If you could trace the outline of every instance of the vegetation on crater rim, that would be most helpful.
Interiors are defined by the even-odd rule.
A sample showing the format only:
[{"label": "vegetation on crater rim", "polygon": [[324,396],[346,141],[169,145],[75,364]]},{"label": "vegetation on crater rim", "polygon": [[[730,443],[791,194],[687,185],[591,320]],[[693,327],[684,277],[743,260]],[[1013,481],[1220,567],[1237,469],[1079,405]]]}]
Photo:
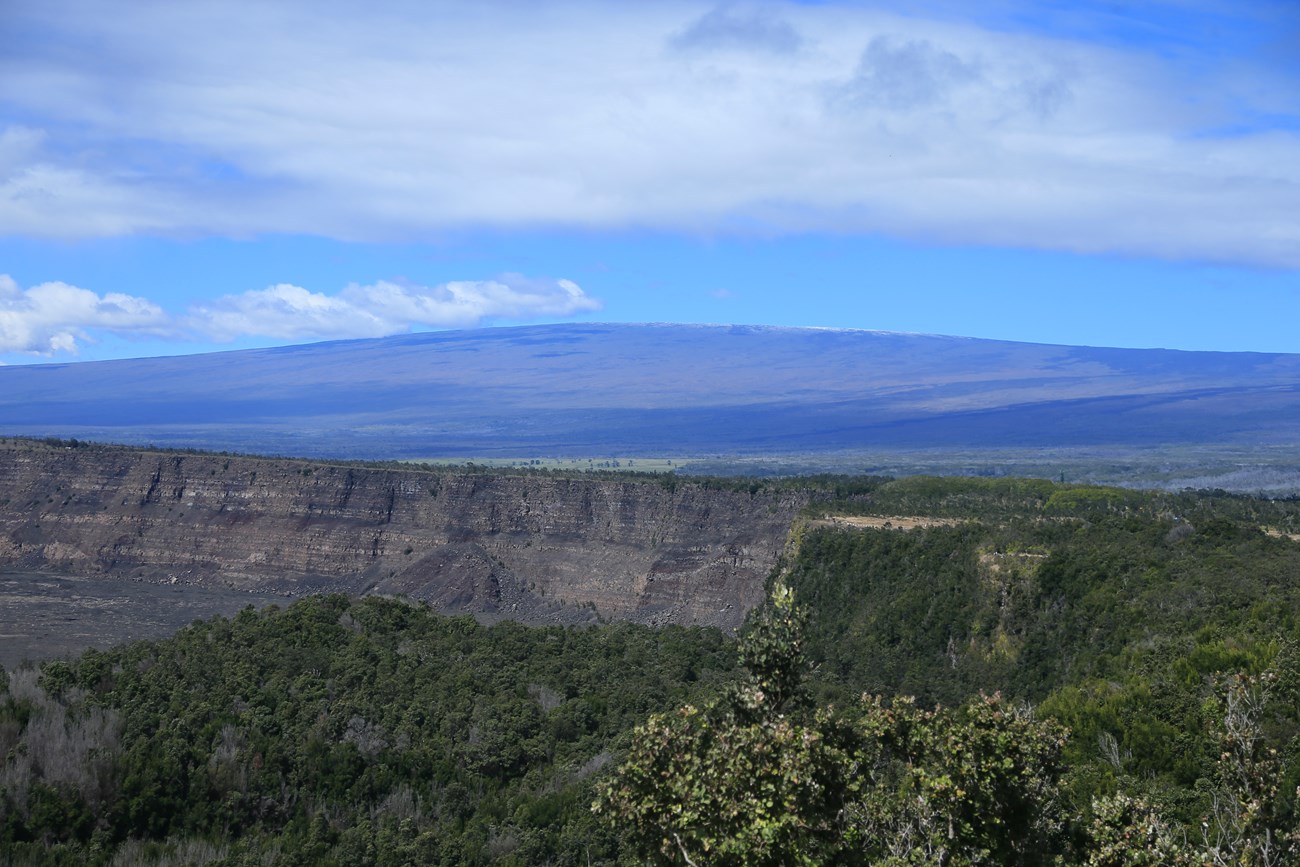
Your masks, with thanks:
[{"label": "vegetation on crater rim", "polygon": [[793,536],[769,605],[755,612],[740,644],[714,630],[607,625],[583,629],[483,626],[389,599],[307,598],[287,608],[197,623],[174,636],[8,673],[0,700],[0,854],[9,863],[587,864],[659,860],[669,863],[1090,863],[1285,863],[1296,825],[1295,789],[1300,780],[1300,584],[1299,503],[1205,494],[1151,494],[1019,480],[907,479],[830,492],[814,512],[959,517],[958,523],[907,530],[803,525]]}]

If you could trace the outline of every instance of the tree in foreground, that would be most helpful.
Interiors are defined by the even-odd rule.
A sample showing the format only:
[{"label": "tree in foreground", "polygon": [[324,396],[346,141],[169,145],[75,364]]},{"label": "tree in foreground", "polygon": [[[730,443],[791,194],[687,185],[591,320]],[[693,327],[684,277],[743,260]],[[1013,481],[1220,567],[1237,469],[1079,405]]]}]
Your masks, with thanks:
[{"label": "tree in foreground", "polygon": [[808,709],[803,687],[802,637],[804,617],[789,589],[779,584],[744,636],[739,653],[747,677],[716,703],[655,716],[634,732],[634,744],[622,766],[602,788],[592,809],[621,831],[629,848],[652,863],[697,865],[858,864],[1047,864],[1063,849],[1065,836],[1057,802],[1064,730],[994,696],[983,696],[954,711],[923,711],[906,698],[889,703],[867,696],[847,715],[832,708]]},{"label": "tree in foreground", "polygon": [[622,831],[631,849],[655,864],[825,864],[842,836],[841,815],[848,786],[845,772],[852,764],[849,730],[824,711],[803,722],[786,712],[803,704],[801,640],[804,616],[787,587],[778,587],[756,618],[741,646],[740,656],[747,677],[721,699],[703,708],[687,705],[674,712],[653,716],[633,733],[634,745],[613,778],[602,787],[592,809]]}]

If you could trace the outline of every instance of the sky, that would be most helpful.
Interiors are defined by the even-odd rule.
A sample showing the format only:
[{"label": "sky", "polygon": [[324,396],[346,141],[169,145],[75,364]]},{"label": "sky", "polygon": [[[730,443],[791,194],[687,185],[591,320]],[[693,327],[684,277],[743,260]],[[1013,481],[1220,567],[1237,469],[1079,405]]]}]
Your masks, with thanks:
[{"label": "sky", "polygon": [[880,2],[570,2],[375,0],[3,0],[0,4],[0,364],[28,364],[191,353],[440,329],[561,322],[733,323],[907,331],[1049,343],[1233,351],[1300,352],[1300,5],[1288,0],[1016,0]]}]

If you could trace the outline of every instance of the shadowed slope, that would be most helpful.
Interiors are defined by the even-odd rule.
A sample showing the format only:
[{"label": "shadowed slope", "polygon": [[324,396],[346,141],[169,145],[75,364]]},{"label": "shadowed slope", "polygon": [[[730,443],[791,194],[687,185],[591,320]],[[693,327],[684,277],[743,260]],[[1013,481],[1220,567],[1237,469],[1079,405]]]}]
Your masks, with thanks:
[{"label": "shadowed slope", "polygon": [[445,332],[192,356],[0,368],[0,429],[4,432],[316,455],[348,456],[649,454],[798,452],[879,446],[1073,446],[1103,444],[1286,442],[1300,434],[1300,355],[1085,348],[867,331],[723,326],[571,324]]}]

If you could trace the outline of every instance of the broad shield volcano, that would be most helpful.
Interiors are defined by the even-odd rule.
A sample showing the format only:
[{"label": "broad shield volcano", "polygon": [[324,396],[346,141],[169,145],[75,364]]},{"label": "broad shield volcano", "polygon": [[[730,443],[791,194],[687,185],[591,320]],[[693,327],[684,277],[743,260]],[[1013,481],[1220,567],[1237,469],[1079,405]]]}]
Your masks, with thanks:
[{"label": "broad shield volcano", "polygon": [[873,331],[735,326],[567,324],[438,332],[176,357],[0,368],[0,433],[315,456],[350,457],[812,453],[856,448],[1017,447],[1279,444],[1300,442],[1300,355],[1074,347]]}]

